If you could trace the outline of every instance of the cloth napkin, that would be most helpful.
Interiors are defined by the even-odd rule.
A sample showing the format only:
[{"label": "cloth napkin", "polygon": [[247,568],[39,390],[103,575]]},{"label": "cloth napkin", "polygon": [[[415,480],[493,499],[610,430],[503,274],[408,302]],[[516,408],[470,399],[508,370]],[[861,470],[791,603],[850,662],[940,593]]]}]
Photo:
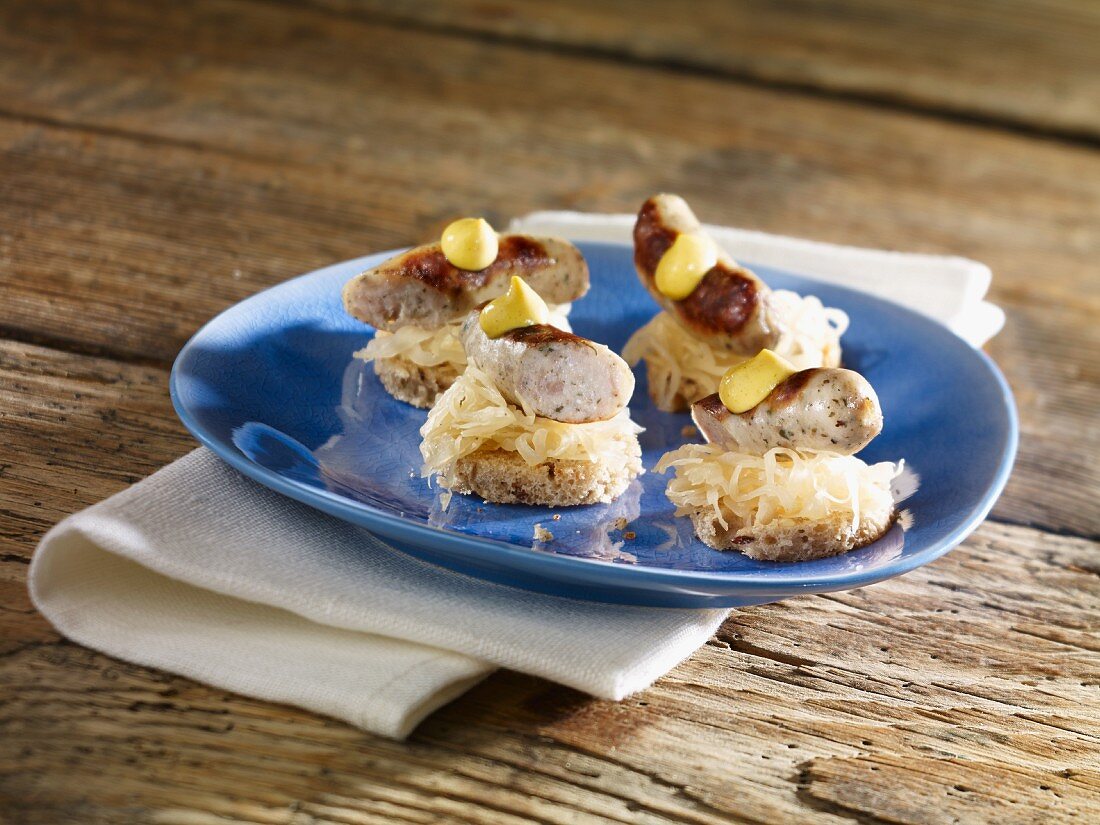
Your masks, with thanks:
[{"label": "cloth napkin", "polygon": [[[202,447],[119,494],[63,520],[41,539],[27,581],[34,603],[65,637],[124,660],[163,669],[254,697],[301,706],[386,736],[402,739],[429,713],[461,694],[497,667],[512,668],[615,701],[646,687],[701,646],[726,616],[726,610],[655,609],[585,602],[530,593],[468,578],[397,553],[368,532],[274,493],[244,477]],[[991,279],[988,268],[968,260],[848,248],[725,228],[713,228],[714,236],[741,260],[786,267],[890,297],[938,318],[976,346],[994,334],[1004,321],[1000,310],[982,300]],[[632,216],[542,212],[514,222],[513,229],[583,239],[629,241]]]}]

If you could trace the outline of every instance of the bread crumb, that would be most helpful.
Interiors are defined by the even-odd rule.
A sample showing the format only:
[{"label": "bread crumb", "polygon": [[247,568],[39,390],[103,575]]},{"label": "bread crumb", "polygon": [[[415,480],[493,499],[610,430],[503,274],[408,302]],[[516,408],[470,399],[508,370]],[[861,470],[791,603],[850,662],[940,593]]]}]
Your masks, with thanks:
[{"label": "bread crumb", "polygon": [[628,524],[628,520],[624,517],[618,517],[612,524],[613,529],[621,531],[625,529]]},{"label": "bread crumb", "polygon": [[552,532],[542,527],[541,524],[535,524],[533,537],[535,541],[545,543],[550,542],[554,540],[554,536]]},{"label": "bread crumb", "polygon": [[561,519],[561,515],[559,514],[555,514],[552,516],[552,520],[556,521],[560,521]]},{"label": "bread crumb", "polygon": [[636,538],[636,533],[633,531],[627,531],[623,533],[624,539],[628,540],[632,540]]}]

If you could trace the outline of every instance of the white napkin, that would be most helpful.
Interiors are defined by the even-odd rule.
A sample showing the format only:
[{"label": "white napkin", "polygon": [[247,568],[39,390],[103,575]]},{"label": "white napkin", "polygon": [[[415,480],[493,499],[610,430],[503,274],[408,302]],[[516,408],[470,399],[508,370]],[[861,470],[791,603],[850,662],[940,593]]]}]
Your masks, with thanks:
[{"label": "white napkin", "polygon": [[[838,245],[729,227],[706,225],[708,232],[736,261],[787,269],[831,283],[865,291],[933,317],[977,348],[997,334],[1005,323],[1003,309],[983,300],[992,279],[987,265],[960,257],[905,253]],[[634,214],[593,214],[564,211],[542,211],[511,221],[510,231],[558,236],[577,241],[613,241],[631,244]]]},{"label": "white napkin", "polygon": [[[403,738],[429,713],[457,696],[499,666],[537,675],[603,698],[620,699],[651,684],[705,642],[725,617],[726,610],[670,610],[604,605],[538,595],[470,579],[395,553],[369,533],[262,488],[200,448],[118,495],[62,521],[41,540],[28,575],[33,602],[64,636],[119,658],[171,671],[251,696],[298,705],[390,737]],[[986,266],[962,259],[849,248],[715,226],[712,231],[737,259],[793,269],[890,298],[936,317],[977,347],[999,330],[1005,317],[997,307],[982,301],[991,276]],[[513,229],[591,240],[629,240],[633,216],[543,212],[513,222]]]},{"label": "white napkin", "polygon": [[656,609],[600,604],[533,594],[468,578],[396,553],[368,532],[274,493],[244,477],[202,448],[107,500],[62,521],[41,540],[28,575],[33,602],[64,636],[119,658],[168,670],[248,695],[300,705],[387,736],[402,738],[425,716],[500,666],[544,677],[602,698],[619,699],[649,685],[707,641],[728,611]]}]

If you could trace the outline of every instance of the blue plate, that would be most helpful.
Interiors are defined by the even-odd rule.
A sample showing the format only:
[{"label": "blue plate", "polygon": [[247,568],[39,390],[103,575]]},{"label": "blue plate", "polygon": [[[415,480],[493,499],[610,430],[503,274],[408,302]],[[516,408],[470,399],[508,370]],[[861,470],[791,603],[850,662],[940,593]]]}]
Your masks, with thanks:
[{"label": "blue plate", "polygon": [[[848,313],[852,324],[842,340],[846,365],[864,374],[877,390],[886,419],[883,433],[860,456],[869,462],[903,459],[922,478],[920,488],[905,504],[913,519],[908,531],[896,526],[878,542],[840,557],[790,564],[755,562],[738,553],[713,551],[694,539],[688,519],[676,519],[663,492],[667,478],[650,470],[664,452],[683,443],[689,416],[660,413],[650,403],[642,375],[632,403],[632,417],[647,429],[640,438],[648,471],[613,504],[557,509],[496,505],[457,495],[443,511],[438,492],[419,477],[419,429],[427,414],[388,397],[369,367],[351,358],[373,331],[343,313],[339,291],[347,278],[393,254],[388,252],[327,267],[266,290],[225,311],[201,329],[181,351],[171,375],[171,392],[178,415],[193,434],[232,466],[270,488],[385,537],[396,549],[469,575],[532,590],[593,600],[659,606],[731,606],[761,603],[799,594],[852,588],[895,576],[931,561],[962,541],[986,516],[1009,476],[1017,444],[1017,422],[1011,392],[993,362],[938,324],[918,314],[870,296],[765,267],[755,268],[770,285],[813,294]],[[592,291],[574,307],[570,320],[577,332],[620,350],[630,334],[658,311],[636,277],[629,246],[581,243],[592,272]],[[532,542],[536,523],[553,532],[551,543]],[[615,527],[625,517],[631,537]]]}]

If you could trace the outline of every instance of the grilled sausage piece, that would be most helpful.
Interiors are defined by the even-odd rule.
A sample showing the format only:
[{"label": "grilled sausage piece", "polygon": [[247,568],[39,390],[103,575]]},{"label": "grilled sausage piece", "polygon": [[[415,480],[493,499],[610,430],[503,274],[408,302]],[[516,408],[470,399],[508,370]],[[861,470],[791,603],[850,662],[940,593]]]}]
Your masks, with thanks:
[{"label": "grilled sausage piece", "polygon": [[729,412],[716,393],[692,404],[692,418],[707,441],[733,451],[759,455],[774,447],[853,454],[859,451],[882,431],[883,417],[876,393],[869,383],[857,372],[836,368],[812,368],[795,373],[777,385],[765,399],[748,411],[738,414]]},{"label": "grilled sausage piece", "polygon": [[381,330],[390,331],[409,325],[433,329],[459,319],[481,304],[506,292],[512,275],[520,276],[549,303],[560,304],[577,300],[587,292],[589,285],[588,265],[577,248],[565,240],[513,234],[499,235],[499,253],[493,263],[479,271],[462,270],[449,263],[438,243],[416,247],[352,278],[343,289],[344,307],[350,315]]},{"label": "grilled sausage piece", "polygon": [[718,348],[735,354],[754,355],[762,349],[776,347],[782,331],[782,325],[769,303],[770,288],[752,272],[739,265],[723,250],[719,248],[717,264],[706,274],[693,292],[682,300],[672,300],[656,288],[655,277],[658,264],[679,234],[701,232],[701,225],[685,201],[677,195],[659,194],[645,201],[640,210],[634,228],[634,255],[636,268],[643,283],[658,303],[692,334]]},{"label": "grilled sausage piece", "polygon": [[469,361],[487,373],[507,400],[518,406],[526,406],[537,415],[567,423],[580,423],[610,419],[625,407],[633,393],[635,378],[624,360],[605,346],[546,324],[535,325],[512,330],[497,338],[491,340],[480,326],[480,312],[472,312],[463,326],[462,339]]}]

